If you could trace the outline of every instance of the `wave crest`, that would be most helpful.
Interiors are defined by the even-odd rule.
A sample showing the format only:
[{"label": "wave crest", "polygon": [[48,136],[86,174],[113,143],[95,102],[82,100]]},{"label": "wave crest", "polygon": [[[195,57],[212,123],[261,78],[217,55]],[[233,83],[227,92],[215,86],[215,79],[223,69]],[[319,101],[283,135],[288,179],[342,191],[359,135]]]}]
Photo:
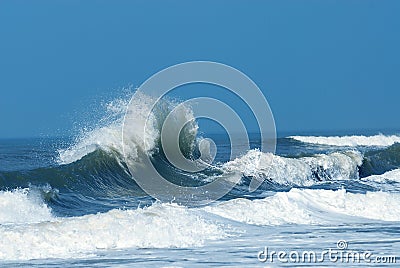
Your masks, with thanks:
[{"label": "wave crest", "polygon": [[283,185],[288,185],[309,186],[319,181],[339,180],[358,179],[358,168],[362,163],[363,158],[361,153],[357,151],[336,152],[329,154],[322,154],[310,157],[294,158],[286,158],[268,153],[264,153],[257,150],[251,150],[245,155],[232,161],[228,162],[223,165],[223,169],[227,172],[234,172],[243,174],[244,176],[251,177],[261,180],[268,180]]},{"label": "wave crest", "polygon": [[0,225],[9,224],[20,224],[33,223],[52,220],[53,218],[51,213],[51,209],[44,203],[39,194],[27,188],[24,189],[17,189],[10,191],[0,191]]},{"label": "wave crest", "polygon": [[395,135],[387,136],[381,134],[378,135],[370,136],[333,136],[329,137],[319,136],[290,136],[289,138],[305,143],[334,146],[350,147],[363,146],[370,146],[385,147],[390,146],[396,143],[400,143],[400,136]]},{"label": "wave crest", "polygon": [[336,191],[330,190],[293,189],[288,192],[279,192],[272,196],[257,200],[239,199],[234,199],[212,206],[205,208],[208,212],[216,214],[229,219],[250,224],[262,225],[303,224],[323,224],[357,222],[363,222],[367,219],[387,221],[400,221],[400,193],[372,192],[368,192],[365,194],[357,194],[346,192],[346,190],[340,190]]},{"label": "wave crest", "polygon": [[55,218],[46,223],[17,226],[0,226],[0,259],[7,260],[20,260],[50,258],[75,258],[95,253],[100,250],[113,249],[140,248],[180,248],[203,245],[205,240],[215,240],[227,236],[220,226],[204,219],[197,212],[187,208],[169,204],[155,204],[149,207],[132,210],[112,210],[108,212],[69,218]]},{"label": "wave crest", "polygon": [[[171,112],[177,104],[169,100],[160,100],[154,108],[151,104],[155,102],[151,97],[141,93],[137,93],[131,103],[125,100],[114,101],[106,105],[108,114],[98,123],[105,122],[103,126],[98,126],[92,130],[82,132],[70,147],[58,151],[59,155],[58,160],[58,164],[69,164],[79,160],[98,149],[108,152],[115,152],[120,156],[127,156],[128,160],[136,161],[140,153],[145,154],[162,151],[162,147],[160,141],[160,133],[166,117],[170,114],[175,117],[169,122],[175,122],[179,125],[183,122],[189,122],[182,131],[180,137],[180,143],[181,149],[185,156],[191,156],[196,147],[197,131],[198,127],[194,119],[193,113],[190,107],[182,105],[172,113]],[[123,124],[125,116],[129,117],[129,126],[123,126]],[[112,118],[111,122],[108,118]],[[125,130],[123,134],[123,127]]]}]

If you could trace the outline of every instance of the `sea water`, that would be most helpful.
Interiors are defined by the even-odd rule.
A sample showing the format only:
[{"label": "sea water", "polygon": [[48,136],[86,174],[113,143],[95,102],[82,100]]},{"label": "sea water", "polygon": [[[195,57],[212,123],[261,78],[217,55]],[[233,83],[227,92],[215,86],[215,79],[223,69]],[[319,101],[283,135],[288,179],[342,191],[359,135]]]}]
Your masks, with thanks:
[{"label": "sea water", "polygon": [[[157,147],[157,138],[148,152],[157,168],[178,181],[192,185],[201,185],[220,175],[239,176],[240,180],[231,192],[220,199],[203,206],[187,206],[173,202],[161,202],[148,195],[135,182],[121,157],[120,138],[121,132],[120,121],[116,120],[83,133],[77,137],[57,138],[11,139],[0,140],[0,266],[31,265],[50,267],[70,266],[171,267],[221,266],[235,267],[274,266],[334,266],[339,264],[349,266],[375,264],[394,267],[400,260],[400,136],[395,133],[358,133],[350,131],[340,135],[323,133],[279,135],[276,154],[260,152],[261,137],[257,133],[250,135],[250,148],[234,159],[229,158],[231,147],[228,138],[222,134],[202,133],[193,138],[192,142],[197,142],[200,136],[212,139],[217,147],[217,155],[211,167],[206,171],[190,174],[178,171],[168,165]],[[254,192],[248,188],[252,178],[263,182]]]}]

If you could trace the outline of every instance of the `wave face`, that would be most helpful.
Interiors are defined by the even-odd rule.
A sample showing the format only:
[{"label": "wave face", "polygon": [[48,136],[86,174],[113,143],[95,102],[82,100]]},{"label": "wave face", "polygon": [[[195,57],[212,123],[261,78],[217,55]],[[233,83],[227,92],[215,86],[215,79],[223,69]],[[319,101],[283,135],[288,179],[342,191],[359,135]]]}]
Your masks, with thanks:
[{"label": "wave face", "polygon": [[372,136],[344,136],[340,137],[338,136],[333,137],[315,136],[291,136],[288,137],[301,142],[307,143],[323,145],[336,146],[346,147],[367,146],[376,146],[383,147],[390,146],[396,143],[400,143],[400,136],[394,135],[386,136],[382,134]]},{"label": "wave face", "polygon": [[372,175],[379,175],[391,170],[395,169],[400,167],[400,144],[395,144],[387,148],[375,150],[368,151],[364,153],[364,157],[362,166],[360,172],[361,177],[364,177]]}]

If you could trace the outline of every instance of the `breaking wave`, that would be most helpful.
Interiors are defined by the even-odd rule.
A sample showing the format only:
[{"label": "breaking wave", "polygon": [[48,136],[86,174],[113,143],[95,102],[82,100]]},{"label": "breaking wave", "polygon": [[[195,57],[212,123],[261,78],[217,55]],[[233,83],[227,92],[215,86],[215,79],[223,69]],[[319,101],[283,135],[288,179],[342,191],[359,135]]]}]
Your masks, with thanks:
[{"label": "breaking wave", "polygon": [[[20,260],[50,258],[74,258],[96,254],[102,250],[136,248],[180,248],[201,246],[209,240],[217,240],[232,235],[230,227],[223,219],[231,219],[228,223],[262,225],[309,224],[341,224],[345,222],[400,221],[400,194],[398,188],[400,178],[400,136],[390,136],[302,137],[298,136],[282,139],[285,144],[293,145],[293,139],[304,142],[344,147],[302,154],[306,146],[300,147],[300,153],[280,155],[262,152],[257,149],[246,151],[235,159],[212,163],[204,170],[192,173],[183,171],[170,164],[164,153],[160,138],[160,131],[165,118],[176,105],[171,101],[164,101],[150,111],[151,98],[142,94],[130,106],[131,111],[125,111],[129,101],[117,100],[107,105],[108,116],[91,130],[82,132],[72,144],[58,151],[57,163],[51,166],[29,170],[0,171],[0,260]],[[149,156],[157,171],[168,176],[176,184],[195,186],[201,185],[219,177],[234,181],[240,177],[240,182],[229,194],[213,204],[198,208],[186,207],[171,203],[162,203],[153,199],[141,190],[129,172],[126,161],[140,162],[142,156]],[[188,122],[179,137],[180,148],[185,157],[197,159],[202,154],[211,153],[198,145],[205,140],[200,136],[191,107],[180,106],[173,114],[177,126],[184,122]],[[122,137],[123,121],[126,112],[133,114],[134,124],[125,130],[124,145]],[[264,183],[254,195],[248,187],[252,178]],[[348,187],[352,183],[360,186],[354,191]],[[142,132],[147,121],[147,132]]]},{"label": "breaking wave", "polygon": [[289,138],[302,142],[307,143],[323,145],[336,146],[348,147],[365,146],[370,146],[385,147],[390,146],[396,143],[400,143],[400,136],[396,135],[392,135],[388,136],[381,134],[373,136],[332,136],[328,137],[318,136],[290,136]]},{"label": "breaking wave", "polygon": [[308,186],[317,182],[326,181],[358,179],[358,167],[361,166],[363,157],[361,153],[357,151],[353,151],[337,152],[329,154],[322,154],[308,157],[294,158],[287,158],[268,153],[263,153],[257,150],[251,150],[244,156],[223,164],[223,169],[228,172],[239,172],[245,176],[255,178],[259,180],[265,180],[284,185]]},{"label": "breaking wave", "polygon": [[[0,259],[7,260],[22,260],[48,258],[77,258],[94,254],[102,250],[113,249],[140,248],[176,248],[200,246],[207,240],[221,239],[227,235],[221,226],[202,217],[200,213],[178,205],[157,203],[148,207],[131,210],[114,209],[104,213],[91,214],[78,217],[56,217],[51,214],[51,210],[38,199],[32,199],[28,196],[29,188],[10,192],[0,192],[0,204],[6,204],[0,206],[0,237]],[[11,204],[17,208],[5,207]],[[4,223],[18,223],[13,225]]]},{"label": "breaking wave", "polygon": [[358,222],[364,222],[366,219],[388,221],[400,221],[400,193],[372,192],[367,192],[366,194],[354,193],[350,193],[343,189],[335,191],[331,190],[293,189],[288,192],[279,192],[263,199],[253,200],[240,198],[231,200],[212,206],[207,207],[205,210],[229,219],[250,224],[263,225],[304,224],[324,224]]}]

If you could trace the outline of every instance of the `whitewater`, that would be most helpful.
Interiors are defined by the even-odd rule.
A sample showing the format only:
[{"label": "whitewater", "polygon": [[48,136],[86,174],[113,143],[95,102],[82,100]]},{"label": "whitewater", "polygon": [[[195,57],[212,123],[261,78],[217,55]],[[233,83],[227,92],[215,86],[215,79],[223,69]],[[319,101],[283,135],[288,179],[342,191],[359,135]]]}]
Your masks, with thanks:
[{"label": "whitewater", "polygon": [[[372,252],[373,256],[396,256],[399,263],[400,251],[399,228],[400,216],[400,136],[396,133],[369,135],[354,132],[344,136],[286,136],[278,138],[276,154],[260,151],[260,135],[250,135],[251,148],[233,159],[229,158],[229,141],[223,134],[201,133],[190,107],[183,107],[174,114],[176,122],[190,122],[181,135],[181,149],[187,157],[202,157],[209,152],[199,145],[212,139],[217,147],[215,158],[207,169],[193,173],[178,170],[167,161],[160,143],[160,126],[177,102],[167,102],[151,111],[148,105],[151,101],[148,96],[141,96],[137,102],[130,105],[131,111],[126,110],[129,99],[117,99],[105,105],[105,117],[89,130],[83,131],[75,137],[0,141],[0,266],[28,265],[49,266],[152,266],[169,267],[224,266],[258,266],[267,265],[258,260],[257,254],[266,247],[272,250],[312,250],[337,249],[338,240],[346,240],[349,249]],[[150,156],[155,167],[174,183],[199,187],[220,177],[227,183],[236,182],[235,187],[221,199],[203,206],[187,206],[173,201],[162,202],[151,197],[136,184],[127,165],[139,163],[144,156]],[[121,139],[123,118],[127,111],[135,116],[135,126],[128,129],[129,143],[123,144]],[[248,187],[253,179],[261,183],[255,191]],[[151,113],[146,132],[140,131]],[[333,266],[337,264],[326,259],[323,266]],[[283,265],[276,260],[267,264],[273,266]],[[13,149],[23,147],[22,153]],[[352,262],[347,266],[358,266]]]}]

